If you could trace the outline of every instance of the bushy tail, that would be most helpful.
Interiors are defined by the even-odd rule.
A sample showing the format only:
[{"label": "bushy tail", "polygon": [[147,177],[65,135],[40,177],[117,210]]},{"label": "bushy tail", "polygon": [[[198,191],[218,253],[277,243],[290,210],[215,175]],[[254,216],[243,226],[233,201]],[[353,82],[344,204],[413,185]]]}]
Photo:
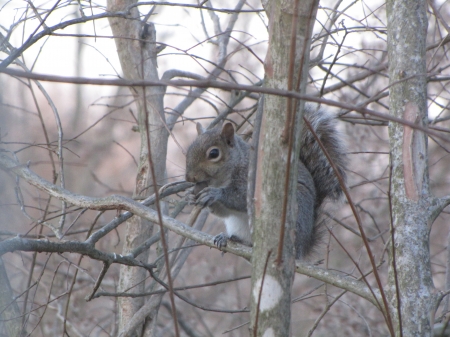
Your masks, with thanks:
[{"label": "bushy tail", "polygon": [[[302,136],[300,154],[300,159],[311,174],[313,179],[316,191],[316,210],[320,207],[326,198],[336,200],[340,198],[343,192],[336,175],[328,160],[307,125],[303,122]],[[342,177],[347,178],[345,173],[347,160],[344,145],[339,133],[336,129],[335,117],[324,110],[319,108],[313,104],[305,104],[305,116],[311,124],[315,132],[323,144]]]}]

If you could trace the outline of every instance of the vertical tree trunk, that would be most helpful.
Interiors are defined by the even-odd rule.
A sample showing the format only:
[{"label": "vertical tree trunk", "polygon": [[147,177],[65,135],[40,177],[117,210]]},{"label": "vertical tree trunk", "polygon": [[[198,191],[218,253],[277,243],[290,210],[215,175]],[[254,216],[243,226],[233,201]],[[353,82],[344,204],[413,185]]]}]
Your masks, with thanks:
[{"label": "vertical tree trunk", "polygon": [[[396,335],[411,336],[431,336],[436,299],[431,271],[429,244],[429,232],[433,216],[430,212],[430,204],[432,200],[429,189],[427,141],[427,136],[422,132],[397,123],[389,123],[389,130],[392,171],[390,193],[392,208],[392,224],[394,232],[394,251],[390,251],[390,263],[388,295],[391,306],[390,310],[394,320]],[[427,26],[427,2],[423,0],[387,0],[388,31],[388,45],[390,86],[390,112],[395,116],[422,126],[427,124],[426,40]],[[400,297],[400,304],[397,300],[396,283]]]},{"label": "vertical tree trunk", "polygon": [[[141,143],[139,163],[134,194],[136,198],[144,197],[152,193],[155,189],[147,187],[153,185],[149,164],[147,141],[147,137],[150,137],[152,157],[157,183],[161,185],[166,177],[166,160],[168,133],[164,125],[165,121],[163,102],[164,90],[160,87],[150,87],[145,89],[141,88],[130,88],[137,102],[139,118],[139,129],[141,137]],[[143,24],[139,19],[139,13],[136,7],[131,10],[129,19],[109,18],[124,76],[127,79],[141,79],[158,80],[156,54],[156,32],[152,24]],[[137,217],[133,217],[127,222],[123,254],[128,254],[130,250],[138,246],[152,234],[153,226],[149,222]],[[143,281],[146,275],[144,270],[126,266],[121,266],[118,292],[135,286],[135,292],[140,292],[144,290],[145,283]],[[122,331],[124,327],[144,303],[144,298],[120,298],[119,303],[119,331]],[[108,0],[108,11],[122,11],[138,1],[132,0]],[[146,261],[148,257],[148,252],[141,254],[140,259]],[[148,117],[150,134],[147,133],[146,120],[146,113]],[[143,98],[145,93],[146,103]]]},{"label": "vertical tree trunk", "polygon": [[[287,98],[265,95],[264,112],[261,128],[256,179],[255,206],[255,217],[253,232],[251,319],[252,336],[289,336],[290,322],[291,290],[295,267],[294,234],[297,212],[296,198],[297,182],[298,136],[294,136],[294,145],[292,150],[290,175],[287,171],[289,144],[282,136],[286,124],[288,105]],[[315,19],[318,1],[293,1],[268,1],[263,4],[269,18],[269,48],[265,62],[265,86],[272,88],[305,91],[309,60],[310,36]],[[279,265],[275,260],[277,258],[281,226],[285,226],[284,240],[282,254],[282,261]],[[286,221],[282,225],[283,201],[285,193],[289,194]],[[298,131],[301,123],[301,117],[298,113],[297,119],[288,125],[295,123]],[[290,111],[295,111],[296,102],[292,101]],[[289,178],[289,185],[285,191],[287,174]],[[291,54],[292,43],[295,52]],[[295,7],[299,8],[295,14]]]}]

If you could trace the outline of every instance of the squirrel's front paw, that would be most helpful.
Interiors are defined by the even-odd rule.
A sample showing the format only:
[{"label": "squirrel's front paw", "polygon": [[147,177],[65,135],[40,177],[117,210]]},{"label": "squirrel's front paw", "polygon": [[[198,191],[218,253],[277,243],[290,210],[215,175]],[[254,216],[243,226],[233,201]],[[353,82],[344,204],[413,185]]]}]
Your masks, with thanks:
[{"label": "squirrel's front paw", "polygon": [[196,196],[194,192],[194,190],[195,186],[192,187],[187,189],[186,188],[186,192],[184,197],[185,201],[187,201],[189,205],[191,205],[195,204],[196,200]]},{"label": "squirrel's front paw", "polygon": [[215,202],[220,199],[222,192],[222,190],[218,188],[210,187],[206,187],[196,196],[196,200],[195,204],[202,207],[206,207],[211,205]]},{"label": "squirrel's front paw", "polygon": [[201,182],[197,183],[193,186],[187,189],[186,188],[185,198],[184,196],[185,199],[188,203],[190,205],[196,204],[197,200],[197,196],[203,189],[207,187],[207,182]]},{"label": "squirrel's front paw", "polygon": [[220,249],[227,246],[228,236],[224,233],[220,233],[214,237],[214,244]]}]

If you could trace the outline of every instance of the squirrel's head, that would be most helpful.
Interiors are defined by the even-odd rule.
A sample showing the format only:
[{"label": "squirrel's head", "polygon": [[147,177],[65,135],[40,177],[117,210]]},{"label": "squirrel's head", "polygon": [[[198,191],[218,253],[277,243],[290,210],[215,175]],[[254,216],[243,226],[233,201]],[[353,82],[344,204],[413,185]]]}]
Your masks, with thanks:
[{"label": "squirrel's head", "polygon": [[200,123],[197,123],[197,130],[198,136],[188,149],[186,157],[186,180],[190,182],[199,183],[207,183],[208,186],[215,187],[222,187],[225,183],[229,181],[231,175],[232,159],[231,151],[235,144],[235,131],[232,123],[226,123],[222,126],[218,126],[209,130],[205,130]]}]

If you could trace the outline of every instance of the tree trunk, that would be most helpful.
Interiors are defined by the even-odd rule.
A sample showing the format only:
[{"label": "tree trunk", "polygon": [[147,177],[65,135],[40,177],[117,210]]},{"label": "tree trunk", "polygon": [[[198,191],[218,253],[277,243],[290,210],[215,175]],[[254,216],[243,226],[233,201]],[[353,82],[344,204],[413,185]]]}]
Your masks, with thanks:
[{"label": "tree trunk", "polygon": [[0,334],[3,330],[2,325],[4,326],[6,333],[10,336],[17,336],[17,337],[25,335],[25,331],[22,331],[22,324],[21,313],[17,304],[17,300],[14,300],[14,294],[12,290],[6,270],[5,266],[1,257],[0,258]]},{"label": "tree trunk", "polygon": [[[289,115],[286,111],[294,112],[298,102],[288,102],[287,98],[265,95],[264,112],[260,134],[255,197],[255,217],[253,232],[251,319],[252,336],[289,336],[290,324],[291,289],[294,276],[295,261],[294,244],[294,230],[297,216],[296,193],[297,188],[298,134],[293,139],[293,148],[291,149],[290,172],[287,171],[289,147],[286,135],[285,125],[296,125],[298,131],[302,120],[299,113],[291,123],[285,123]],[[265,86],[272,88],[296,90],[304,94],[308,72],[310,38],[318,4],[315,0],[299,1],[292,0],[285,2],[270,1],[263,4],[269,18],[269,48],[265,62]],[[281,261],[277,261],[281,226],[285,226],[281,255]],[[285,193],[288,193],[286,212],[286,220],[282,223],[283,206]],[[286,175],[290,178],[286,188]],[[297,12],[293,9],[300,6]]]},{"label": "tree trunk", "polygon": [[[147,188],[153,185],[153,180],[151,176],[148,155],[148,137],[150,137],[152,160],[155,170],[156,180],[160,186],[166,178],[166,160],[168,133],[165,127],[165,119],[163,105],[164,90],[160,87],[137,88],[135,87],[130,89],[136,100],[138,109],[139,130],[141,137],[141,143],[139,163],[134,194],[134,198],[142,198],[153,193],[154,188]],[[153,24],[144,24],[139,19],[139,12],[135,6],[130,12],[129,19],[109,18],[124,76],[127,79],[137,79],[158,80],[156,42],[156,32]],[[128,254],[131,250],[144,242],[152,233],[153,225],[147,221],[137,217],[132,217],[127,223],[125,240],[123,248],[123,255]],[[142,269],[125,266],[121,266],[118,292],[134,287],[134,292],[144,292],[146,272]],[[144,304],[144,298],[119,298],[119,332],[123,329],[133,316]],[[108,11],[122,11],[138,1],[132,0],[108,0]],[[141,261],[148,261],[148,251],[140,255]],[[147,116],[148,114],[148,129],[146,124]],[[146,101],[142,98],[146,97]]]},{"label": "tree trunk", "polygon": [[[393,234],[394,241],[390,252],[390,264],[388,294],[391,315],[394,319],[394,328],[397,336],[431,336],[437,298],[431,272],[429,245],[429,232],[434,216],[430,211],[433,200],[429,190],[427,138],[424,132],[396,123],[389,123],[389,131],[392,169],[390,191]],[[423,0],[388,0],[387,5],[389,70],[390,80],[390,114],[422,126],[427,124],[426,38],[427,30],[427,2]],[[396,299],[398,294],[400,298],[400,304]]]}]

